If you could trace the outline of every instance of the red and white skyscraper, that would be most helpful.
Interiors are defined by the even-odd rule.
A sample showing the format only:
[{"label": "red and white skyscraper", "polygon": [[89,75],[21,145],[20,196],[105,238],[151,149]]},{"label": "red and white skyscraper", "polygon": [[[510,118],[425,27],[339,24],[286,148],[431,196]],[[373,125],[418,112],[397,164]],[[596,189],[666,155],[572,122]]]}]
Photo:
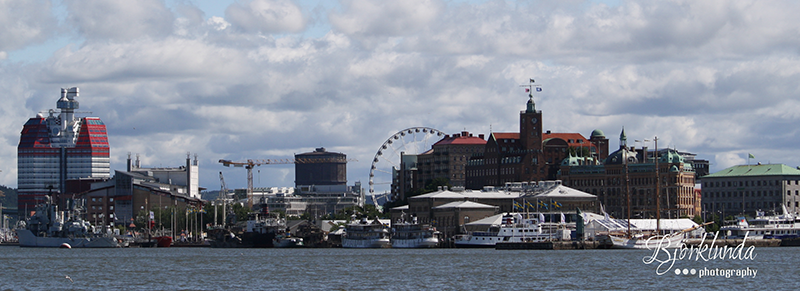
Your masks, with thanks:
[{"label": "red and white skyscraper", "polygon": [[51,109],[46,117],[41,113],[27,121],[22,130],[18,150],[18,208],[22,216],[27,216],[29,211],[34,209],[37,202],[41,202],[43,197],[49,193],[65,193],[65,180],[81,178],[110,178],[109,148],[106,127],[98,117],[75,117],[75,110],[79,108],[77,87],[67,89],[61,88],[61,97],[57,102],[58,111]]}]

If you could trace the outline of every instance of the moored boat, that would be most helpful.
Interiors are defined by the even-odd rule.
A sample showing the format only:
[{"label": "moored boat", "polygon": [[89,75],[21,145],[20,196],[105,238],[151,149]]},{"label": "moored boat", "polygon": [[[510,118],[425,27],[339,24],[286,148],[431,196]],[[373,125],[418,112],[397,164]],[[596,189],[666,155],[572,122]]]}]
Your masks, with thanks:
[{"label": "moored boat", "polygon": [[439,232],[434,228],[428,225],[419,224],[416,217],[412,217],[412,222],[401,221],[392,225],[392,229],[391,244],[392,248],[430,248],[438,246],[440,242]]},{"label": "moored boat", "polygon": [[746,234],[748,239],[780,239],[788,242],[800,238],[800,219],[791,214],[789,214],[785,206],[782,206],[783,214],[781,215],[766,216],[760,211],[756,213],[756,217],[748,221],[743,217],[738,219],[736,224],[724,226],[720,228],[721,233],[727,238],[732,239],[744,238]]},{"label": "moored boat", "polygon": [[344,234],[342,237],[342,247],[347,248],[383,248],[391,246],[390,235],[388,228],[385,226],[377,219],[369,222],[365,217],[358,221],[356,221],[354,216],[350,223],[345,225]]},{"label": "moored boat", "polygon": [[508,213],[503,215],[500,225],[492,225],[485,231],[476,231],[465,234],[457,235],[455,239],[455,246],[461,248],[477,248],[484,247],[493,249],[498,242],[510,242],[514,243],[535,242],[541,242],[549,240],[553,238],[553,234],[543,232],[542,227],[537,218],[523,218],[522,214],[518,213]]},{"label": "moored boat", "polygon": [[27,222],[21,222],[16,230],[20,247],[62,247],[66,244],[71,248],[106,248],[119,247],[118,241],[112,236],[108,234],[101,234],[95,233],[94,228],[89,222],[80,218],[80,211],[72,199],[67,199],[68,211],[59,211],[58,206],[52,203],[50,197],[46,196],[47,200],[42,204],[37,205],[35,214],[28,219]]}]

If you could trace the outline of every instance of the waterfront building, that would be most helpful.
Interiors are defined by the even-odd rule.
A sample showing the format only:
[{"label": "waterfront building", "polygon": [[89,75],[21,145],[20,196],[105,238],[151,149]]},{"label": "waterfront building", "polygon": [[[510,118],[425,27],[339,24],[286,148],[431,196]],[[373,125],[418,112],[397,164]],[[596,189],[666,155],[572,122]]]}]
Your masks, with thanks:
[{"label": "waterfront building", "polygon": [[[144,211],[155,209],[168,209],[172,208],[181,209],[182,213],[187,207],[201,210],[203,203],[199,195],[192,195],[203,190],[198,186],[196,176],[199,171],[199,166],[196,155],[193,159],[187,155],[185,166],[170,168],[149,168],[141,167],[138,155],[135,161],[131,161],[130,154],[127,163],[127,171],[115,171],[114,177],[106,181],[91,183],[91,190],[75,194],[75,198],[82,198],[86,200],[86,220],[97,225],[117,223],[123,223],[127,225]],[[162,225],[166,223],[158,221]]]},{"label": "waterfront building", "polygon": [[595,160],[605,158],[608,154],[608,141],[600,130],[593,131],[589,140],[579,133],[555,133],[542,130],[542,112],[536,109],[532,96],[526,104],[526,110],[520,112],[520,132],[494,132],[489,135],[483,152],[473,154],[465,167],[465,187],[469,189],[480,189],[486,186],[503,186],[506,182],[555,180],[562,160],[571,154]]},{"label": "waterfront building", "polygon": [[[564,186],[560,181],[542,181],[538,182],[523,182],[509,183],[505,186],[496,188],[489,185],[481,190],[470,190],[459,187],[450,188],[442,187],[437,191],[408,198],[408,206],[395,207],[391,209],[392,221],[397,221],[403,214],[416,217],[420,223],[432,225],[447,235],[452,235],[460,231],[463,224],[500,213],[511,212],[525,212],[550,214],[573,213],[579,208],[583,211],[596,211],[599,205],[596,196],[579,190]],[[472,202],[467,205],[462,202]],[[470,217],[465,221],[464,216]]]},{"label": "waterfront building", "polygon": [[433,180],[439,178],[447,179],[452,187],[465,187],[465,167],[471,155],[482,153],[486,143],[483,133],[476,136],[466,131],[460,133],[446,136],[431,146],[430,150],[418,155],[406,155],[402,152],[400,170],[396,169],[394,183],[398,189],[395,197],[401,200],[405,199],[407,193],[422,189]]},{"label": "waterfront building", "polygon": [[347,181],[347,166],[346,168],[347,159],[345,154],[333,152],[329,152],[323,147],[314,149],[316,151],[295,155],[295,184],[298,189],[303,186],[320,185],[346,185]]},{"label": "waterfront building", "polygon": [[716,213],[722,216],[734,215],[742,215],[755,216],[756,211],[762,211],[778,215],[782,214],[782,204],[792,214],[800,214],[800,169],[790,167],[783,164],[760,164],[754,165],[737,165],[702,177],[703,209],[707,214]]},{"label": "waterfront building", "polygon": [[18,149],[18,209],[22,212],[21,218],[27,217],[37,203],[43,201],[45,195],[66,193],[66,181],[70,179],[89,178],[110,178],[109,144],[105,124],[97,117],[75,117],[75,110],[79,109],[79,102],[75,99],[80,95],[77,86],[68,89],[62,88],[60,98],[57,102],[58,111],[51,109],[46,116],[41,113],[27,121],[22,129]]},{"label": "waterfront building", "polygon": [[[660,197],[661,218],[675,218],[699,215],[700,197],[695,192],[695,174],[691,163],[687,162],[677,151],[670,149],[657,150],[651,155],[646,148],[640,150],[627,146],[627,138],[623,129],[620,135],[620,148],[601,162],[578,157],[569,157],[562,161],[559,177],[565,185],[596,195],[611,216],[619,218],[628,218],[628,193],[630,193],[630,218],[656,218],[656,192]],[[656,159],[658,159],[658,170],[656,173]],[[656,181],[660,182],[656,191]]]}]

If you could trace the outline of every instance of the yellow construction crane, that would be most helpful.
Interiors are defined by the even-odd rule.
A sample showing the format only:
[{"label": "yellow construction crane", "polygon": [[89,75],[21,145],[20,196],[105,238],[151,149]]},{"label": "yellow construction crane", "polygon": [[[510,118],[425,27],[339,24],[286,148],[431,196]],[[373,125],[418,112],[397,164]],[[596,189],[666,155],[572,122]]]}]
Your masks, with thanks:
[{"label": "yellow construction crane", "polygon": [[352,161],[358,161],[354,159],[348,159],[340,157],[332,157],[328,158],[316,157],[314,158],[290,159],[248,159],[245,161],[235,161],[220,159],[219,162],[224,166],[228,167],[232,166],[237,167],[244,167],[247,171],[247,193],[248,207],[252,210],[253,203],[252,199],[253,189],[253,178],[252,169],[256,166],[278,164],[295,164],[318,163],[328,163],[341,162],[346,163]]}]

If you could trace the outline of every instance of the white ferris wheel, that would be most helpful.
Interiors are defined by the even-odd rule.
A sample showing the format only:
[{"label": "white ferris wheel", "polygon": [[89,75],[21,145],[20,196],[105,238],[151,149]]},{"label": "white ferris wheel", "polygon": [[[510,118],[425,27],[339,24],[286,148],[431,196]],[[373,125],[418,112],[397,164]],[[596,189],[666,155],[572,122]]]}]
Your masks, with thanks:
[{"label": "white ferris wheel", "polygon": [[395,170],[399,170],[401,162],[401,152],[405,155],[418,155],[430,149],[433,144],[438,141],[438,138],[446,134],[436,129],[425,127],[412,127],[400,131],[391,136],[383,143],[374,156],[370,170],[369,181],[369,189],[370,195],[375,195],[376,192],[388,194],[390,191],[392,180]]}]

